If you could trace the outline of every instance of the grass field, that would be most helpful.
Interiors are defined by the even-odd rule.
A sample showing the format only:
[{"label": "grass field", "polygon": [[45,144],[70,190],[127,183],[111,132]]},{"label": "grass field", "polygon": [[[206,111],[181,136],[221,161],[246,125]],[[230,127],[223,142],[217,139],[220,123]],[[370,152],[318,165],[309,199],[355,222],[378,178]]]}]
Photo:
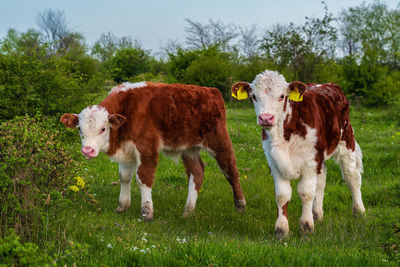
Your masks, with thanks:
[{"label": "grass field", "polygon": [[[283,242],[274,237],[274,226],[276,218],[276,209],[273,179],[270,175],[261,144],[261,131],[256,124],[254,110],[245,105],[241,107],[229,107],[227,111],[229,129],[237,158],[241,184],[248,204],[245,213],[236,213],[230,187],[213,159],[205,153],[201,155],[206,164],[205,179],[197,201],[196,213],[188,218],[181,218],[187,195],[187,180],[182,163],[176,165],[169,159],[161,155],[153,190],[154,222],[144,222],[140,220],[140,194],[136,183],[132,183],[132,205],[124,214],[116,214],[120,186],[110,184],[118,179],[118,166],[103,155],[90,161],[83,160],[84,172],[79,174],[86,182],[86,191],[73,193],[73,200],[67,208],[58,211],[57,223],[53,226],[75,249],[56,260],[57,264],[103,266],[145,265],[150,266],[189,266],[193,265],[222,266],[274,266],[278,265],[301,266],[365,266],[398,265],[400,261],[400,128],[398,111],[384,110],[352,110],[352,121],[356,137],[364,153],[363,198],[366,209],[366,218],[353,218],[352,213],[352,203],[350,191],[341,177],[339,167],[331,160],[327,161],[328,173],[324,204],[324,220],[315,224],[315,234],[305,236],[299,235],[299,221],[301,213],[301,203],[296,191],[296,181],[292,183],[293,195],[288,210],[291,234]],[[88,201],[86,196],[90,190],[97,201]],[[79,150],[79,138],[76,132],[76,149]]]}]

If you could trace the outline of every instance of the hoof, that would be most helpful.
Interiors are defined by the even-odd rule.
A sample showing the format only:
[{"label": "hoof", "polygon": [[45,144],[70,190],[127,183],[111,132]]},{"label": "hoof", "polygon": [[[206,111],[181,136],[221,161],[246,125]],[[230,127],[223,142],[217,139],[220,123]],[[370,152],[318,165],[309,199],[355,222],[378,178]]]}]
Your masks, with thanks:
[{"label": "hoof", "polygon": [[143,213],[141,215],[141,219],[144,221],[150,221],[148,222],[153,221],[153,215],[150,216],[150,215]]},{"label": "hoof", "polygon": [[314,211],[313,209],[313,217],[314,221],[321,221],[323,218],[323,211]]},{"label": "hoof", "polygon": [[363,207],[353,207],[353,216],[358,217],[365,217],[365,208]]},{"label": "hoof", "polygon": [[289,231],[287,228],[286,230],[282,228],[276,228],[275,231],[275,236],[279,239],[283,239],[289,236]]},{"label": "hoof", "polygon": [[234,199],[235,206],[237,211],[240,212],[244,212],[246,207],[246,202],[244,198],[242,199]]},{"label": "hoof", "polygon": [[150,202],[146,202],[144,206],[141,207],[141,218],[145,221],[152,221],[153,219],[153,208]]},{"label": "hoof", "polygon": [[116,210],[117,213],[122,213],[123,212],[131,206],[129,206],[119,205]]},{"label": "hoof", "polygon": [[314,227],[310,222],[304,221],[302,222],[300,222],[300,234],[310,234],[314,232]]},{"label": "hoof", "polygon": [[187,203],[185,206],[184,211],[182,215],[183,219],[184,218],[188,217],[195,213],[195,208],[191,203]]}]

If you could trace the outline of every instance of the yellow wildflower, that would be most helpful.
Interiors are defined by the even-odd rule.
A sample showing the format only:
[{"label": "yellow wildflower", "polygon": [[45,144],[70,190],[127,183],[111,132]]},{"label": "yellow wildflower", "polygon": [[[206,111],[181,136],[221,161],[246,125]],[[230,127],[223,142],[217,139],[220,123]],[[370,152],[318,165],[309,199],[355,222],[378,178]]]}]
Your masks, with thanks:
[{"label": "yellow wildflower", "polygon": [[79,191],[79,187],[75,185],[71,185],[69,188],[70,190],[74,192],[78,192]]},{"label": "yellow wildflower", "polygon": [[76,185],[80,187],[82,189],[83,189],[85,185],[85,181],[79,176],[78,176],[74,178],[76,181]]},{"label": "yellow wildflower", "polygon": [[244,179],[247,179],[247,175],[244,175]]}]

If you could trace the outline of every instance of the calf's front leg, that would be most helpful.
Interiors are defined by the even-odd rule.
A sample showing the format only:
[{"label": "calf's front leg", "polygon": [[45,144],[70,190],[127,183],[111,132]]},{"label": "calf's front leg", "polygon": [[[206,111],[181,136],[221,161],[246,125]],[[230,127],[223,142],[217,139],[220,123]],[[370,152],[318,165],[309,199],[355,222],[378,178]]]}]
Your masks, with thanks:
[{"label": "calf's front leg", "polygon": [[276,196],[276,202],[278,210],[278,217],[275,226],[275,233],[278,238],[283,238],[289,236],[289,225],[287,213],[287,209],[291,198],[292,190],[290,183],[290,180],[285,179],[281,177],[275,173],[274,177]]},{"label": "calf's front leg", "polygon": [[118,214],[130,207],[131,201],[131,181],[134,173],[136,169],[136,164],[132,163],[129,164],[125,163],[120,163],[119,166],[120,187],[119,204],[117,210]]},{"label": "calf's front leg", "polygon": [[317,174],[313,175],[304,175],[300,180],[297,188],[299,196],[302,202],[302,215],[300,221],[300,232],[303,234],[307,233],[311,233],[314,231],[314,227],[313,212],[312,213],[314,199],[316,194]]}]

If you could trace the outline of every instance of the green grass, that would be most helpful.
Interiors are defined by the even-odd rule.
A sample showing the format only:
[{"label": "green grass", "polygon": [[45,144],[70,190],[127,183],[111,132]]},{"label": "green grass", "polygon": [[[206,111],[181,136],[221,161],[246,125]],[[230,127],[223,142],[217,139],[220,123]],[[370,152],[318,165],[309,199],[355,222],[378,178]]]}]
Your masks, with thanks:
[{"label": "green grass", "polygon": [[[92,203],[84,199],[83,192],[77,192],[69,206],[59,212],[54,227],[72,247],[80,246],[70,253],[60,253],[61,257],[56,260],[57,264],[100,266],[152,265],[171,266],[199,265],[216,266],[274,266],[278,265],[301,266],[368,266],[395,265],[399,263],[400,191],[400,127],[398,118],[389,110],[370,110],[352,111],[352,122],[357,140],[362,148],[364,157],[364,168],[362,192],[366,211],[366,218],[353,218],[352,213],[352,202],[350,192],[340,175],[340,168],[331,160],[327,162],[328,173],[324,204],[324,220],[315,224],[315,234],[305,236],[299,235],[299,219],[301,215],[301,203],[296,190],[296,181],[292,182],[293,194],[288,210],[291,235],[283,241],[277,240],[274,235],[276,212],[274,186],[261,145],[261,131],[257,125],[253,109],[246,106],[227,108],[228,126],[235,149],[242,187],[248,204],[245,213],[236,213],[230,187],[213,159],[203,152],[202,157],[206,165],[205,180],[197,202],[196,213],[188,218],[181,218],[187,195],[187,180],[182,163],[177,165],[161,155],[153,190],[154,222],[139,221],[140,207],[140,195],[136,182],[132,183],[132,205],[124,214],[116,214],[118,204],[119,185],[112,186],[111,182],[118,180],[118,166],[103,155],[91,161],[82,160],[84,167],[83,177],[98,203]],[[76,149],[79,149],[79,140],[76,132]]]}]

